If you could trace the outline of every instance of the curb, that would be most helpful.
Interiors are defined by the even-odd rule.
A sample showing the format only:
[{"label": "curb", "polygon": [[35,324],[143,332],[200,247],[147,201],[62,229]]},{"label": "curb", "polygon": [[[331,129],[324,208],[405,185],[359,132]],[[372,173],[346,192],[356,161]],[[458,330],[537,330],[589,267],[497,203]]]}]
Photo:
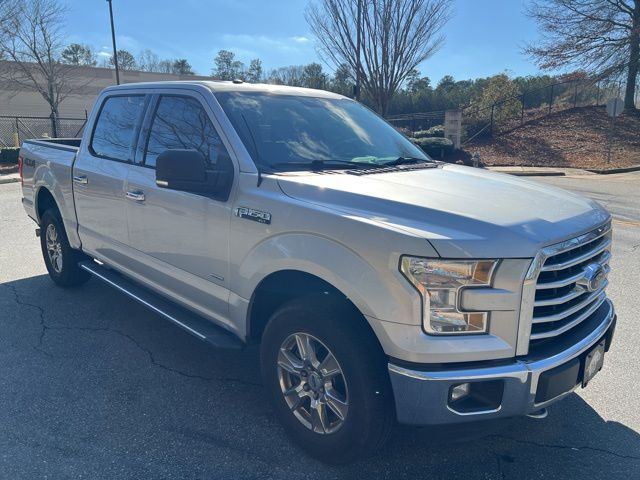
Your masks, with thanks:
[{"label": "curb", "polygon": [[557,171],[535,172],[514,172],[494,170],[499,173],[503,173],[512,175],[517,176],[566,176],[565,172]]},{"label": "curb", "polygon": [[0,177],[0,184],[4,184],[13,183],[19,182],[20,180],[19,176],[12,174],[10,174],[5,177],[1,176]]},{"label": "curb", "polygon": [[484,169],[490,171],[498,173],[507,174],[515,176],[566,176],[566,172],[561,170],[543,169],[539,170],[525,169],[505,169],[505,167],[485,166]]},{"label": "curb", "polygon": [[604,175],[622,173],[626,173],[631,172],[640,171],[640,165],[636,165],[636,166],[617,168],[600,170],[596,169],[584,169],[587,171],[597,174]]},{"label": "curb", "polygon": [[[547,168],[551,169],[555,168],[562,169],[566,169],[574,171],[580,170],[584,172],[588,172],[594,174],[604,175],[640,171],[640,165],[636,165],[628,167],[623,167],[607,169],[593,169],[550,165],[551,166],[539,167],[529,167],[531,168]],[[502,173],[507,173],[515,175],[528,176],[565,176],[568,174],[560,170],[558,171],[548,171],[544,173],[535,173],[531,171],[522,171],[517,173],[498,170],[493,170],[505,167],[513,167],[513,165],[489,165],[484,168]],[[521,167],[524,168],[529,168],[527,167]]]}]

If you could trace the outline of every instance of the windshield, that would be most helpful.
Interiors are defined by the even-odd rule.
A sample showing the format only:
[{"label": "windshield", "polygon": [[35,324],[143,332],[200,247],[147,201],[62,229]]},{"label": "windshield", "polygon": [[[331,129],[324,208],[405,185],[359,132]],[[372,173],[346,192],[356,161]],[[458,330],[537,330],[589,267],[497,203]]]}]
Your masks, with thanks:
[{"label": "windshield", "polygon": [[320,166],[324,168],[355,168],[367,166],[377,166],[405,160],[421,162],[430,160],[422,151],[369,109],[352,100],[269,94],[258,92],[219,92],[216,96],[255,162],[261,166],[273,170],[297,170]]}]

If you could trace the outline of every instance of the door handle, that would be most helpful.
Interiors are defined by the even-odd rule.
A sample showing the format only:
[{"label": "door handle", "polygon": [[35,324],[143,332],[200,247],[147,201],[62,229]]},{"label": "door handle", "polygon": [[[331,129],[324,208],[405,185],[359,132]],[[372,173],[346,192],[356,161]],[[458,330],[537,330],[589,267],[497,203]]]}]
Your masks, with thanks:
[{"label": "door handle", "polygon": [[137,202],[144,202],[145,198],[144,192],[140,191],[127,191],[126,194],[126,198]]},{"label": "door handle", "polygon": [[73,182],[77,184],[88,184],[88,179],[86,175],[74,175],[73,178]]}]

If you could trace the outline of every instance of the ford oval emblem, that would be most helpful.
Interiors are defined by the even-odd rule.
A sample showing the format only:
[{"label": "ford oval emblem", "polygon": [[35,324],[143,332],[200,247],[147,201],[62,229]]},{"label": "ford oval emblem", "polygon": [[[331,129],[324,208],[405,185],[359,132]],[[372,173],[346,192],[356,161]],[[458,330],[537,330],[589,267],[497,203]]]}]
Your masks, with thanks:
[{"label": "ford oval emblem", "polygon": [[595,263],[589,265],[585,268],[583,277],[576,282],[585,288],[589,292],[593,292],[598,290],[603,287],[606,280],[606,273],[604,267],[600,264]]}]

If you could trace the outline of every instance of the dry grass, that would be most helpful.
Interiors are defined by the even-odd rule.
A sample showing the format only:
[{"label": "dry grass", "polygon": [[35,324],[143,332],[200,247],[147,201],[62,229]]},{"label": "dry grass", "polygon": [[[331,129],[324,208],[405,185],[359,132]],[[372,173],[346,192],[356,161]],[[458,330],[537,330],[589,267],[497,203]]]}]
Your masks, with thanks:
[{"label": "dry grass", "polygon": [[640,113],[624,114],[615,119],[615,132],[612,137],[611,161],[607,163],[607,153],[611,120],[603,107],[581,107],[554,113],[541,119],[531,121],[507,133],[502,134],[494,138],[475,141],[464,148],[470,154],[478,151],[484,164],[491,165],[544,166],[601,169],[627,167],[640,164]]}]

